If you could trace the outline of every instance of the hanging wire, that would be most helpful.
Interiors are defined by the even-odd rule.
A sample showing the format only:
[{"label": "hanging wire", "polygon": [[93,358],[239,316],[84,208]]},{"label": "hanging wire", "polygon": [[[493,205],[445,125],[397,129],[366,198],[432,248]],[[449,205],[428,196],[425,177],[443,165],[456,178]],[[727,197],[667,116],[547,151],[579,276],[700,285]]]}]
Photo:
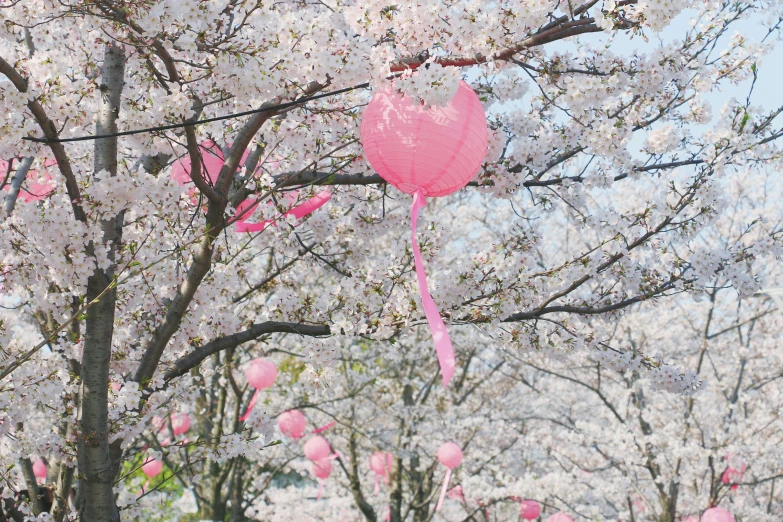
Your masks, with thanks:
[{"label": "hanging wire", "polygon": [[336,95],[355,90],[369,87],[369,82],[361,84],[288,102],[280,104],[247,111],[182,123],[166,125],[155,127],[132,130],[100,135],[91,135],[69,138],[62,138],[54,139],[31,137],[24,137],[23,140],[46,144],[95,140],[139,134],[156,131],[188,127],[200,124],[236,118],[259,113],[275,111],[304,104],[310,101]]}]

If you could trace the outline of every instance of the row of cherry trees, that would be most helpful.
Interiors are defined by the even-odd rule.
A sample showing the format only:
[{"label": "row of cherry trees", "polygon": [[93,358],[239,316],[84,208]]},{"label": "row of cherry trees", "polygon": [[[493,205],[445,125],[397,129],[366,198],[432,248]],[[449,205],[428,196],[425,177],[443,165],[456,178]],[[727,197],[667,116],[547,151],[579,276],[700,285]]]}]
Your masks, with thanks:
[{"label": "row of cherry trees", "polygon": [[[748,520],[770,519],[780,507],[774,485],[780,464],[770,448],[777,435],[775,321],[766,302],[751,299],[781,254],[778,169],[781,108],[758,106],[751,87],[740,99],[714,101],[722,87],[754,84],[776,37],[782,7],[775,2],[512,1],[447,3],[188,1],[123,0],[72,4],[43,0],[0,2],[0,174],[4,194],[0,238],[0,421],[4,517],[94,521],[175,517],[172,500],[192,489],[200,519],[354,518],[404,520],[510,516],[519,498],[537,498],[549,513],[562,509],[576,517],[674,520],[720,502]],[[491,135],[485,163],[467,189],[426,207],[418,232],[431,287],[456,345],[458,368],[453,384],[443,390],[415,288],[405,199],[373,172],[363,157],[357,129],[371,92],[395,77],[398,88],[432,105],[446,103],[463,74],[483,100]],[[275,417],[293,406],[307,413],[311,428],[335,422],[324,434],[339,453],[321,501],[315,489],[299,488],[310,472],[299,441],[276,444]],[[433,454],[448,439],[464,447],[465,460],[454,476],[463,493],[432,514],[442,472]],[[246,422],[240,421],[252,394],[242,371],[257,356],[275,361],[280,373]],[[374,496],[367,474],[367,457],[378,450],[393,455],[389,484]],[[678,16],[694,20],[675,38],[636,53],[629,44],[661,32]],[[286,212],[327,185],[332,195],[328,203],[301,222]],[[235,209],[246,200],[263,203],[243,218],[276,222],[258,233],[237,232]],[[159,433],[160,420],[187,413],[192,423],[186,434]],[[722,466],[740,466],[747,465],[737,491],[721,485]],[[151,458],[165,464],[147,485],[142,465]],[[35,478],[37,457],[46,458],[47,478],[40,488]],[[753,23],[754,38],[732,36],[734,27]],[[339,95],[307,99],[339,89]]]}]

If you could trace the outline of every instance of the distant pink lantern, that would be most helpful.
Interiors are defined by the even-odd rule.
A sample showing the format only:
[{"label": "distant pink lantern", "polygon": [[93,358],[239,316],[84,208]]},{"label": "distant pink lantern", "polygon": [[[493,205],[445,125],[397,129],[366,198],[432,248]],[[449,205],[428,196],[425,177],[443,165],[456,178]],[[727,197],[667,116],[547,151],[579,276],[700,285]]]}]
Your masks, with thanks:
[{"label": "distant pink lantern", "polygon": [[304,444],[304,451],[306,458],[312,461],[320,461],[328,458],[332,452],[329,443],[322,436],[313,436]]},{"label": "distant pink lantern", "polygon": [[163,467],[163,463],[158,460],[148,459],[141,468],[144,474],[151,478],[155,477],[162,471]]},{"label": "distant pink lantern", "polygon": [[176,436],[186,433],[190,427],[190,420],[188,414],[171,414],[171,423],[173,434]]},{"label": "distant pink lantern", "polygon": [[523,500],[520,504],[520,516],[525,520],[533,520],[537,519],[540,515],[541,511],[541,506],[537,501],[533,500]]},{"label": "distant pink lantern", "polygon": [[477,95],[466,83],[461,81],[456,94],[449,104],[443,107],[434,106],[427,108],[410,97],[402,96],[392,87],[376,92],[366,108],[361,125],[361,140],[366,158],[380,176],[403,192],[413,195],[411,214],[412,244],[418,283],[423,307],[433,339],[445,387],[454,373],[455,359],[451,342],[440,314],[429,292],[423,263],[416,238],[416,226],[419,210],[426,205],[426,197],[446,196],[466,186],[482,165],[487,150],[488,136],[485,112]]},{"label": "distant pink lantern", "polygon": [[39,458],[33,463],[32,467],[34,476],[41,481],[46,479],[47,475],[47,467],[42,458]]},{"label": "distant pink lantern", "polygon": [[279,415],[277,420],[280,431],[286,436],[293,439],[300,439],[304,434],[306,426],[306,420],[304,414],[298,410],[289,410]]},{"label": "distant pink lantern", "polygon": [[[220,171],[223,166],[225,161],[223,153],[220,147],[212,140],[203,140],[199,146],[201,155],[201,173],[203,178],[208,180],[213,184],[217,181]],[[180,159],[174,162],[170,176],[172,180],[182,186],[192,183],[191,176],[191,163],[189,155],[185,155]],[[247,149],[240,160],[240,165],[243,165],[248,155]]]},{"label": "distant pink lantern", "polygon": [[735,522],[735,519],[732,514],[728,511],[720,507],[715,507],[708,509],[702,514],[701,518],[701,522]]},{"label": "distant pink lantern", "polygon": [[463,458],[463,454],[461,448],[456,444],[452,442],[446,442],[441,445],[437,453],[437,457],[440,463],[448,468],[446,473],[438,502],[436,506],[436,511],[438,511],[441,507],[446,494],[453,469],[460,465]]},{"label": "distant pink lantern", "polygon": [[574,520],[570,515],[560,512],[562,513],[557,513],[549,517],[546,522],[574,522]]},{"label": "distant pink lantern", "polygon": [[317,499],[320,499],[322,495],[324,481],[331,475],[332,469],[332,465],[330,460],[319,460],[313,462],[313,466],[312,471],[315,476],[319,479],[319,488],[318,492]]},{"label": "distant pink lantern", "polygon": [[[56,182],[48,168],[57,164],[56,159],[44,159],[43,171],[32,169],[28,170],[24,182],[19,193],[19,199],[28,202],[40,201],[49,197],[56,187]],[[9,163],[0,159],[0,178],[4,177],[8,171]],[[11,184],[4,186],[4,190],[8,191]],[[20,166],[16,163],[16,167]]]},{"label": "distant pink lantern", "polygon": [[271,387],[274,383],[277,375],[277,369],[273,362],[260,358],[256,358],[251,361],[245,371],[245,374],[248,384],[256,390],[253,395],[249,404],[246,413],[238,420],[244,421],[249,417],[252,410],[256,403],[259,394],[261,390]]},{"label": "distant pink lantern", "polygon": [[449,490],[448,495],[450,499],[465,502],[464,492],[461,485],[457,485]]},{"label": "distant pink lantern", "polygon": [[376,452],[370,456],[370,468],[375,474],[375,487],[374,489],[376,496],[379,492],[379,482],[382,478],[388,486],[389,480],[389,475],[392,469],[393,462],[391,453],[385,452]]}]

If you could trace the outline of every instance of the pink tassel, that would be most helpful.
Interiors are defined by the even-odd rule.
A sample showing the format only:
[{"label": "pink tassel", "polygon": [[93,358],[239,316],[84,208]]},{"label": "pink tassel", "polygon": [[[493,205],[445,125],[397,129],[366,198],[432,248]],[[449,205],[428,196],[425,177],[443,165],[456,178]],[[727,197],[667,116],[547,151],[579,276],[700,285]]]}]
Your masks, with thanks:
[{"label": "pink tassel", "polygon": [[374,490],[374,494],[377,495],[379,494],[379,477],[376,473],[375,479]]},{"label": "pink tassel", "polygon": [[455,367],[455,358],[453,348],[447,330],[439,312],[429,292],[424,265],[416,238],[416,229],[419,210],[426,205],[426,199],[420,189],[414,195],[411,213],[412,244],[415,263],[415,267],[422,303],[434,343],[441,371],[444,387],[447,386],[454,373]]},{"label": "pink tassel", "polygon": [[386,521],[389,522],[391,519],[391,514],[390,505],[387,505],[386,516]]},{"label": "pink tassel", "polygon": [[436,506],[436,511],[439,511],[441,507],[445,497],[450,479],[451,475],[451,469],[447,467],[447,471],[444,480],[440,496],[438,502]]},{"label": "pink tassel", "polygon": [[150,483],[151,478],[148,478],[144,484],[141,489],[141,494],[140,496],[144,495],[145,491],[148,487]]},{"label": "pink tassel", "polygon": [[249,404],[246,412],[239,420],[244,422],[250,415],[256,403],[260,390],[261,389],[256,389],[255,393],[253,395]]},{"label": "pink tassel", "polygon": [[333,422],[327,424],[319,428],[313,430],[311,434],[318,434],[327,430],[334,426],[337,423],[333,421]]},{"label": "pink tassel", "polygon": [[324,481],[323,480],[319,480],[319,488],[317,496],[317,500],[320,500],[322,496],[323,491]]},{"label": "pink tassel", "polygon": [[[289,210],[284,216],[292,215],[300,219],[318,209],[331,199],[331,192],[327,189],[317,194],[303,203]],[[243,220],[236,221],[236,230],[239,232],[255,232],[262,231],[272,220],[268,220],[256,223],[247,223]],[[248,217],[252,212],[252,208],[258,205],[258,200],[251,205],[251,211],[248,212]]]}]

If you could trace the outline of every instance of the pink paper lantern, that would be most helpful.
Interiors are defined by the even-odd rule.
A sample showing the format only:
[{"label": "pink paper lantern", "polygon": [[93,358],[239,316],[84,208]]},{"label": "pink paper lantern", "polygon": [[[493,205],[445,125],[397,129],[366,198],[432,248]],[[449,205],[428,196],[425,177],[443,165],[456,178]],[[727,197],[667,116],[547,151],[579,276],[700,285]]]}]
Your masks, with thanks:
[{"label": "pink paper lantern", "polygon": [[249,417],[256,403],[260,391],[273,385],[277,375],[277,369],[273,362],[261,358],[257,358],[252,360],[246,369],[245,374],[248,384],[255,389],[254,393],[249,404],[246,413],[238,420],[244,421]]},{"label": "pink paper lantern", "polygon": [[272,386],[276,380],[277,372],[276,366],[270,361],[260,358],[256,358],[251,361],[246,370],[245,374],[248,384],[252,387],[258,390],[265,389]]},{"label": "pink paper lantern", "polygon": [[306,426],[306,420],[304,414],[298,410],[289,410],[279,415],[277,420],[280,431],[286,436],[293,439],[300,439],[304,434]]},{"label": "pink paper lantern", "polygon": [[306,458],[312,461],[320,461],[328,458],[331,453],[331,448],[328,442],[322,436],[313,436],[304,445],[304,451]]},{"label": "pink paper lantern", "polygon": [[560,512],[562,513],[557,513],[551,516],[547,519],[547,522],[574,522],[574,520],[570,515]]},{"label": "pink paper lantern", "polygon": [[376,452],[370,456],[370,460],[369,462],[371,470],[375,473],[375,486],[374,488],[375,494],[379,494],[379,482],[382,478],[388,486],[389,480],[389,475],[392,469],[393,464],[392,455],[387,452]]},{"label": "pink paper lantern", "polygon": [[464,492],[461,485],[457,485],[448,492],[449,499],[465,502]]},{"label": "pink paper lantern", "polygon": [[448,488],[448,486],[453,469],[460,465],[463,455],[461,448],[456,444],[452,442],[446,442],[441,445],[437,452],[437,458],[441,464],[447,467],[447,471],[446,473],[438,502],[436,506],[436,511],[440,510]]},{"label": "pink paper lantern", "polygon": [[162,471],[163,467],[163,462],[156,460],[150,459],[145,462],[141,468],[143,472],[147,477],[152,478],[158,475]]},{"label": "pink paper lantern", "polygon": [[188,414],[171,414],[171,422],[173,434],[176,436],[186,433],[190,427],[190,420]]},{"label": "pink paper lantern", "polygon": [[[18,198],[25,202],[31,202],[43,200],[50,196],[52,192],[56,189],[56,182],[48,168],[57,165],[56,159],[44,159],[43,171],[32,169],[28,170],[23,184],[19,193]],[[0,159],[0,178],[4,177],[8,169],[8,162]],[[6,191],[10,190],[10,184],[8,184],[2,189]],[[18,169],[18,162],[16,166]]]},{"label": "pink paper lantern", "polygon": [[714,507],[707,510],[702,514],[701,518],[701,522],[735,522],[733,515],[728,511],[720,507]]},{"label": "pink paper lantern", "polygon": [[[220,147],[213,140],[203,140],[199,146],[202,159],[201,171],[204,178],[209,180],[213,186],[217,179],[225,161],[223,153]],[[171,171],[170,178],[181,186],[192,183],[191,176],[191,163],[189,155],[185,155],[180,159],[174,162]],[[247,149],[240,160],[240,165],[243,165],[248,155]]]},{"label": "pink paper lantern", "polygon": [[520,515],[523,519],[528,520],[533,520],[537,519],[540,515],[541,511],[541,506],[537,501],[533,500],[523,500],[520,504]]},{"label": "pink paper lantern", "polygon": [[33,473],[36,478],[40,480],[45,480],[47,476],[47,467],[42,458],[38,458],[32,465]]},{"label": "pink paper lantern", "polygon": [[415,233],[418,212],[426,203],[425,198],[449,195],[465,186],[481,167],[487,150],[488,134],[485,114],[477,94],[464,82],[460,82],[456,95],[447,106],[425,108],[422,104],[400,94],[391,87],[375,94],[365,110],[361,125],[361,140],[366,158],[378,174],[400,190],[414,196],[411,212],[412,242],[417,278],[423,306],[435,346],[445,387],[454,374],[455,362],[452,344],[439,312],[428,290],[426,276]]}]

